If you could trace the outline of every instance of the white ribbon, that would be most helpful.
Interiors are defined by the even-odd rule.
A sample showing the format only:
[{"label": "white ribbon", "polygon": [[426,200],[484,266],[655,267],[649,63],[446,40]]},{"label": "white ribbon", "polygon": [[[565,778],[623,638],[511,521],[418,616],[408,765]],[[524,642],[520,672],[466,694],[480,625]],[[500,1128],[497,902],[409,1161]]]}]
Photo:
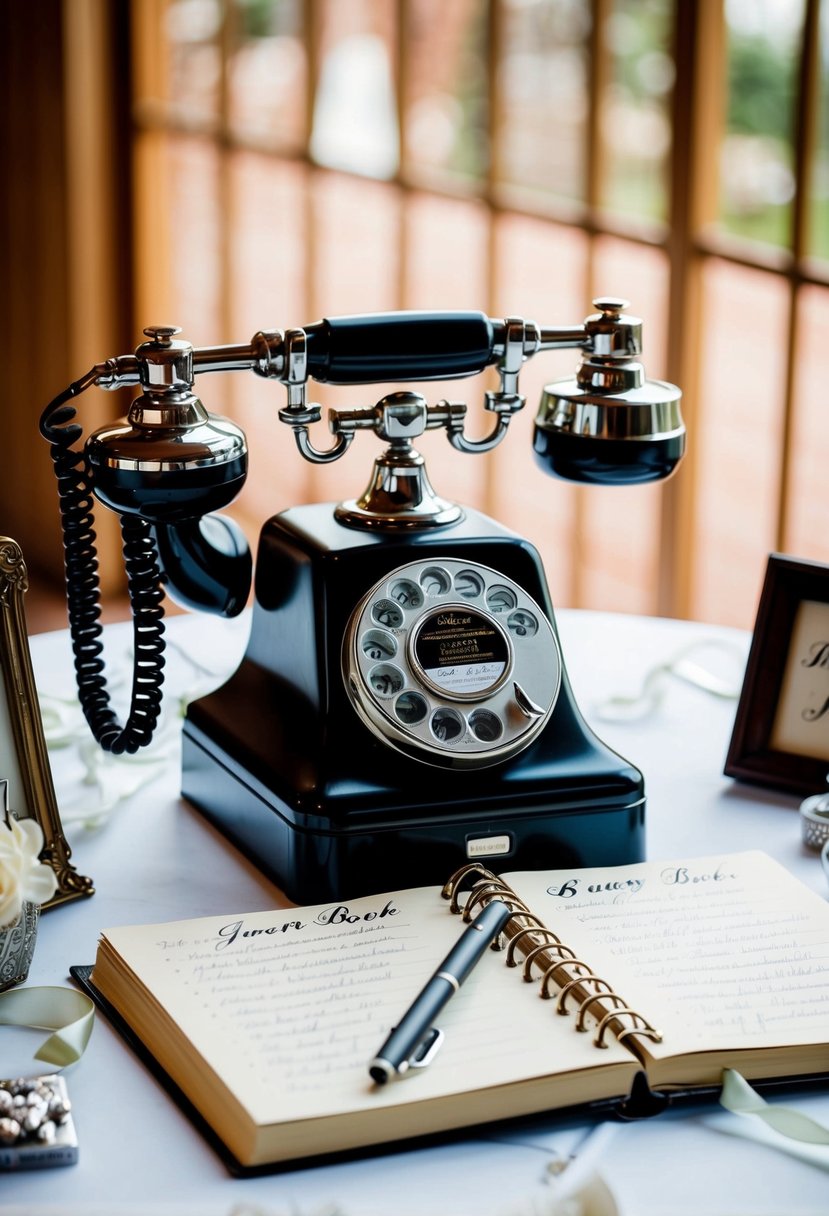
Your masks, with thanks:
[{"label": "white ribbon", "polygon": [[[639,692],[632,695],[617,694],[609,696],[593,707],[595,715],[603,721],[639,721],[656,711],[660,706],[668,687],[669,679],[674,678],[719,699],[736,700],[740,694],[745,657],[742,650],[737,644],[727,640],[711,637],[698,640],[674,653],[670,658],[646,670]],[[707,660],[722,665],[725,658],[726,675],[721,675],[709,668]],[[714,651],[719,651],[719,658],[714,660]]]},{"label": "white ribbon", "polygon": [[758,1121],[759,1125],[736,1132],[789,1153],[821,1168],[829,1170],[829,1128],[800,1111],[791,1107],[768,1104],[736,1070],[726,1069],[723,1073],[723,1085],[720,1102],[723,1107],[732,1113]]},{"label": "white ribbon", "polygon": [[90,1037],[94,1021],[94,1005],[88,997],[72,989],[54,986],[34,986],[13,989],[0,995],[0,1024],[49,1030],[53,1032],[43,1043],[33,1057],[61,1069],[81,1059]]}]

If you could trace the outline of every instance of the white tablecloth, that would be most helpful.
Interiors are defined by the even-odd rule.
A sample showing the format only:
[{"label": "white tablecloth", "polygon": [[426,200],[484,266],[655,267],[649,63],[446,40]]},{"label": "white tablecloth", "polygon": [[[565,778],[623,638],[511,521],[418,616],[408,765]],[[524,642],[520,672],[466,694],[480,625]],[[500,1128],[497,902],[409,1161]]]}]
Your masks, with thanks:
[{"label": "white tablecloth", "polygon": [[[460,1143],[244,1180],[233,1179],[174,1103],[101,1017],[84,1058],[68,1075],[80,1145],[80,1161],[75,1167],[0,1176],[0,1210],[6,1213],[189,1213],[207,1216],[252,1210],[270,1216],[405,1216],[429,1212],[468,1216],[547,1216],[556,1194],[543,1179],[551,1150],[567,1151],[590,1128],[558,1119],[536,1134],[515,1136],[500,1128]],[[757,847],[764,848],[823,896],[829,892],[817,858],[802,848],[796,798],[735,784],[721,774],[736,705],[669,678],[659,707],[639,722],[598,722],[596,706],[612,695],[638,692],[646,672],[692,643],[726,643],[738,659],[713,649],[698,655],[739,679],[749,640],[746,634],[697,624],[569,611],[558,614],[563,651],[578,701],[601,737],[644,770],[648,790],[647,837],[649,858],[671,858]],[[105,772],[110,791],[128,780],[139,787],[96,829],[69,828],[76,868],[96,880],[96,896],[50,911],[42,920],[30,984],[64,984],[70,964],[93,961],[101,928],[275,905],[280,894],[180,797],[177,731],[173,713],[166,730],[167,746],[161,759]],[[710,1106],[698,1106],[594,1136],[584,1144],[583,1161],[598,1168],[623,1216],[703,1213],[790,1216],[829,1212],[829,1173],[732,1133],[741,1121]],[[247,624],[187,616],[169,622],[172,649],[167,701],[204,684],[233,669],[245,645]],[[71,657],[66,633],[33,637],[31,646],[37,679],[45,698],[72,694]],[[77,744],[51,750],[58,799],[67,818],[84,798],[93,811],[100,791],[80,786],[83,768]],[[42,1035],[4,1030],[0,1039],[0,1075],[11,1076]],[[130,634],[125,626],[107,629],[107,651],[116,667],[126,668]],[[786,1099],[829,1124],[829,1095],[804,1093]]]}]

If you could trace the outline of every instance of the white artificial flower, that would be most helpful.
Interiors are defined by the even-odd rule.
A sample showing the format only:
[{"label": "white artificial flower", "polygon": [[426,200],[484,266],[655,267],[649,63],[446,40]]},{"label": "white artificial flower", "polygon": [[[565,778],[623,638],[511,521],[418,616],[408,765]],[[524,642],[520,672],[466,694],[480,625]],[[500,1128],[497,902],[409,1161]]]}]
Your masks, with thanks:
[{"label": "white artificial flower", "polygon": [[44,844],[43,834],[39,824],[32,818],[18,820],[9,815],[7,820],[0,819],[0,928],[8,926],[18,919],[24,902],[43,904],[54,894],[57,886],[56,876],[50,866],[40,862],[39,856]]}]

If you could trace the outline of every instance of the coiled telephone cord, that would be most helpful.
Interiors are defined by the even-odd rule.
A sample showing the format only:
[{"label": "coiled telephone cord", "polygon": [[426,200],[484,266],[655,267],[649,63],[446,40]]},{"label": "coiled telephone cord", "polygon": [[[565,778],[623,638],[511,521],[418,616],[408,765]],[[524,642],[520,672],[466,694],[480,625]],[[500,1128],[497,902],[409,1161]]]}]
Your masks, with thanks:
[{"label": "coiled telephone cord", "polygon": [[122,727],[112,709],[104,671],[99,579],[92,491],[85,471],[83,454],[71,446],[82,434],[81,427],[71,423],[77,411],[67,403],[87,386],[83,380],[73,383],[49,404],[40,418],[40,432],[49,443],[57,480],[64,548],[69,625],[80,704],[94,737],[104,750],[115,754],[134,753],[152,740],[161,707],[165,645],[162,579],[155,538],[151,525],[138,516],[122,515],[120,519],[133,623],[134,668],[129,717]]}]

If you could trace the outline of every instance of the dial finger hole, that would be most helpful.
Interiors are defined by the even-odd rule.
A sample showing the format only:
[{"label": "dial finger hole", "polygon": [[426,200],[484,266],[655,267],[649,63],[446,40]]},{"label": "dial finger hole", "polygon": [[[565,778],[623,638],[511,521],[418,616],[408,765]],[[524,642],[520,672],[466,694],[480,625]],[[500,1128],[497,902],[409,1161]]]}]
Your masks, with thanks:
[{"label": "dial finger hole", "polygon": [[361,639],[361,648],[366,657],[377,662],[393,658],[397,651],[397,642],[394,636],[384,631],[375,629],[367,631]]},{"label": "dial finger hole", "polygon": [[469,716],[469,727],[476,738],[485,743],[492,743],[497,741],[503,733],[503,723],[497,715],[487,709],[477,709]]},{"label": "dial finger hole", "polygon": [[406,691],[399,696],[395,704],[395,714],[402,723],[409,726],[416,725],[424,720],[428,712],[428,703],[422,695],[413,691]]},{"label": "dial finger hole", "polygon": [[455,577],[454,583],[456,591],[463,597],[468,599],[477,598],[483,592],[484,586],[484,580],[478,573],[472,570],[466,569],[459,572]]},{"label": "dial finger hole", "polygon": [[436,739],[443,743],[454,743],[462,736],[464,729],[464,724],[462,716],[452,709],[440,708],[433,713],[430,723],[431,730]]},{"label": "dial finger hole", "polygon": [[374,622],[389,628],[402,628],[404,618],[401,607],[391,599],[386,598],[376,602],[372,608],[371,615]]},{"label": "dial finger hole", "polygon": [[511,589],[503,585],[497,584],[489,588],[486,598],[486,602],[491,612],[496,613],[510,612],[517,606],[517,597]]},{"label": "dial finger hole", "polygon": [[518,637],[532,637],[537,633],[538,627],[538,622],[535,616],[531,613],[525,610],[516,610],[510,614],[507,620],[507,627],[512,635]]},{"label": "dial finger hole", "polygon": [[384,663],[373,667],[369,673],[368,679],[371,687],[377,696],[385,698],[392,697],[402,690],[405,684],[405,679],[402,671],[392,664]]},{"label": "dial finger hole", "polygon": [[447,571],[441,567],[428,567],[420,574],[420,583],[426,595],[436,597],[447,594],[451,586],[451,579]]},{"label": "dial finger hole", "polygon": [[404,609],[414,609],[422,606],[424,602],[424,594],[420,587],[409,579],[396,581],[390,589],[390,597]]}]

